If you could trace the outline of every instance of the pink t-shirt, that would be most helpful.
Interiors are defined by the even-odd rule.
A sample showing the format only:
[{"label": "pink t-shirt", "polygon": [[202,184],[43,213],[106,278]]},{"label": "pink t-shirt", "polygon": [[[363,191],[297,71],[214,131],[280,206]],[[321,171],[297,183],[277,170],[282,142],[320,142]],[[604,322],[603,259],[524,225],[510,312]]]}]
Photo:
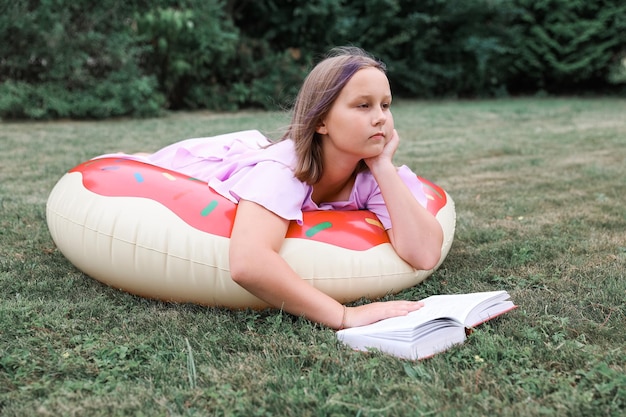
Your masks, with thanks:
[{"label": "pink t-shirt", "polygon": [[[302,223],[302,211],[329,210],[353,210],[366,209],[376,214],[386,230],[391,227],[391,222],[379,188],[372,174],[368,171],[358,173],[349,200],[316,204],[311,198],[313,187],[297,179],[294,175],[296,160],[293,141],[285,140],[267,147],[270,142],[258,131],[250,130],[206,138],[189,139],[168,146],[147,157],[131,157],[138,160],[188,175],[207,182],[216,192],[235,203],[242,199],[255,202],[283,218]],[[408,167],[402,165],[397,172],[421,205],[426,206],[427,200],[420,181]]]}]

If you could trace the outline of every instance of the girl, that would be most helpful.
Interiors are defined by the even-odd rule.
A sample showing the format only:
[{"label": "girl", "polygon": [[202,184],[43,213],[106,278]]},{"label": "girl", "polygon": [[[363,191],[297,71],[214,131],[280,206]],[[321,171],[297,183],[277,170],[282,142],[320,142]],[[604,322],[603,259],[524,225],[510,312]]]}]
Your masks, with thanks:
[{"label": "girl", "polygon": [[290,220],[302,221],[302,210],[367,209],[375,213],[387,230],[391,243],[400,257],[417,269],[432,269],[439,260],[443,236],[439,222],[424,208],[426,200],[418,179],[406,166],[397,169],[391,162],[400,142],[390,109],[392,96],[384,65],[357,48],[338,48],[318,64],[306,78],[296,100],[290,126],[281,140],[271,145],[257,132],[240,132],[211,139],[192,139],[171,145],[142,159],[147,162],[206,180],[215,191],[238,203],[230,244],[229,256],[232,279],[251,293],[275,307],[336,329],[365,325],[387,318],[406,314],[421,307],[422,302],[400,301],[377,302],[355,307],[346,307],[302,280],[279,255]]}]

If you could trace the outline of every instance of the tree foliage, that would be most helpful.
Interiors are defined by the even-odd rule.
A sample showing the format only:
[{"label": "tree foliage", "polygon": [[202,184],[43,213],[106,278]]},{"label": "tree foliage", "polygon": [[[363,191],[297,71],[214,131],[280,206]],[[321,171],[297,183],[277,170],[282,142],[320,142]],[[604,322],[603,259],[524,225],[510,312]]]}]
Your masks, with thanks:
[{"label": "tree foliage", "polygon": [[[231,59],[235,56],[238,37],[238,32],[217,2],[197,0],[180,3],[177,8],[170,5],[163,7],[157,7],[136,15],[134,21],[139,41],[145,44],[146,48],[141,65],[146,73],[151,73],[157,78],[160,91],[166,95],[169,108],[175,109],[197,107],[203,103],[196,94],[189,94],[199,85],[203,85],[209,94],[216,86],[223,84],[225,71]],[[211,107],[219,107],[219,101],[215,100]]]},{"label": "tree foliage", "polygon": [[36,1],[17,0],[5,3],[0,18],[0,34],[9,41],[0,43],[0,114],[5,117],[50,118],[62,117],[93,118],[127,115],[154,114],[162,105],[163,101],[154,77],[141,70],[139,66],[142,49],[133,38],[128,17],[132,11],[125,3],[113,0],[68,2],[64,0],[46,0]]},{"label": "tree foliage", "polygon": [[158,114],[161,109],[236,109],[246,107],[276,108],[286,106],[295,95],[305,73],[321,54],[336,45],[359,45],[387,63],[394,94],[409,97],[479,97],[515,94],[623,91],[626,84],[626,4],[619,0],[426,0],[162,0],[126,2],[114,0],[15,0],[0,4],[0,56],[0,116],[7,118],[101,118],[125,115],[138,116]]},{"label": "tree foliage", "polygon": [[622,60],[626,55],[626,3],[620,1],[610,0],[587,1],[583,0],[515,0],[519,7],[519,12],[513,23],[512,30],[518,43],[512,70],[511,84],[514,90],[531,91],[540,89],[550,92],[564,93],[579,90],[591,90],[605,87],[610,80],[609,74],[622,64]]}]

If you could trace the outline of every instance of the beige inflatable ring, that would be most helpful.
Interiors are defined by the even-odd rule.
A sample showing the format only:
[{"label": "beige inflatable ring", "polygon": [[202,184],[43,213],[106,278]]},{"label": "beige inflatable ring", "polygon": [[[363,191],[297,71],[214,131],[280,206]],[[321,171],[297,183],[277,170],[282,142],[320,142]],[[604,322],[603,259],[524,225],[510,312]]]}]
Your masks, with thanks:
[{"label": "beige inflatable ring", "polygon": [[[185,302],[234,308],[263,308],[268,306],[231,280],[229,271],[228,246],[236,205],[211,190],[205,183],[178,173],[136,161],[118,158],[102,158],[85,162],[66,173],[53,188],[47,203],[47,223],[54,242],[67,259],[86,274],[105,284],[140,296],[174,302]],[[397,255],[389,242],[387,234],[373,213],[366,211],[318,211],[305,213],[302,226],[292,221],[280,254],[305,281],[343,303],[363,298],[373,299],[414,286],[430,275],[434,270],[415,270]],[[454,202],[444,190],[421,177],[428,199],[428,210],[440,221],[444,234],[440,264],[447,255],[453,240],[455,225]]]}]

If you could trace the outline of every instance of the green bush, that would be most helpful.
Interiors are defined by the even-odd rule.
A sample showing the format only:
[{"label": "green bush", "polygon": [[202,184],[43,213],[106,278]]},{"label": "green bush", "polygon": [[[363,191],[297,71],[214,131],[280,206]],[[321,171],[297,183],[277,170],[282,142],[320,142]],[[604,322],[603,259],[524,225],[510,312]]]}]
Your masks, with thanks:
[{"label": "green bush", "polygon": [[83,85],[83,89],[72,91],[67,89],[67,83],[61,82],[31,83],[9,80],[0,85],[0,111],[3,118],[26,119],[76,118],[80,119],[89,118],[99,119],[126,115],[141,116],[150,116],[160,113],[163,104],[163,100],[156,90],[156,81],[150,77],[143,76],[127,79],[127,73],[111,73],[107,78],[100,80],[92,85]]},{"label": "green bush", "polygon": [[[191,0],[172,3],[169,7],[157,7],[137,16],[136,21],[138,38],[146,47],[142,60],[142,67],[146,73],[155,75],[159,83],[159,89],[167,98],[167,107],[173,109],[202,107],[210,103],[218,103],[223,94],[224,74],[235,55],[238,38],[237,31],[223,11],[221,3],[216,1]],[[204,98],[204,93],[216,96]]]},{"label": "green bush", "polygon": [[504,81],[499,76],[501,57],[509,53],[504,22],[511,12],[507,1],[474,0],[469,2],[464,0],[428,0],[417,2],[410,0],[347,0],[340,2],[325,0],[312,0],[304,3],[287,0],[247,1],[234,1],[240,6],[234,16],[235,22],[247,36],[266,40],[277,51],[298,50],[306,61],[314,60],[321,53],[334,46],[349,44],[361,46],[386,62],[389,68],[389,76],[395,93],[415,97],[432,97],[446,95],[491,95],[501,90]]},{"label": "green bush", "polygon": [[130,29],[132,9],[115,0],[69,2],[62,0],[51,0],[36,2],[17,0],[8,4],[0,15],[0,35],[9,42],[0,43],[0,56],[4,57],[0,63],[0,113],[2,117],[39,119],[69,117],[86,118],[101,118],[124,115],[152,115],[157,113],[162,105],[162,98],[153,79],[140,71],[138,65],[141,48],[136,45]]},{"label": "green bush", "polygon": [[350,44],[362,47],[386,62],[394,94],[412,98],[447,97],[483,97],[542,92],[555,93],[626,91],[626,4],[619,0],[423,0],[418,2],[411,0],[162,0],[126,2],[115,0],[14,0],[0,3],[0,49],[0,118],[96,118],[157,115],[161,109],[200,109],[233,110],[250,107],[271,109],[288,105],[296,93],[308,68],[333,46]]},{"label": "green bush", "polygon": [[235,92],[239,92],[240,104],[245,107],[257,107],[267,109],[285,108],[290,106],[309,68],[308,61],[301,54],[301,49],[290,48],[273,52],[268,42],[246,37],[242,37],[236,60],[231,63],[232,73],[231,83]]},{"label": "green bush", "polygon": [[603,0],[597,1],[575,0],[516,0],[515,2],[521,9],[510,31],[516,36],[516,58],[512,61],[510,85],[518,92],[530,92],[542,90],[552,93],[564,93],[580,91],[596,91],[605,89],[613,83],[612,74],[618,72],[626,53],[626,3],[620,0]]},{"label": "green bush", "polygon": [[499,74],[506,62],[509,51],[507,34],[504,28],[510,12],[507,1],[476,0],[472,1],[456,0],[443,1],[435,0],[416,2],[404,0],[394,19],[396,27],[390,33],[396,36],[382,33],[375,39],[364,39],[366,47],[373,49],[380,45],[381,54],[390,64],[390,76],[400,94],[412,97],[472,96],[489,96],[502,94],[506,90],[505,81]]},{"label": "green bush", "polygon": [[312,0],[308,1],[278,0],[249,1],[231,0],[230,4],[234,21],[245,36],[266,41],[274,51],[298,50],[307,62],[314,60],[319,54],[333,46],[347,44],[361,46],[385,61],[389,68],[389,76],[396,94],[411,97],[474,96],[498,96],[513,93],[533,93],[540,90],[557,93],[606,90],[624,78],[622,61],[626,55],[626,4],[618,0],[604,0],[593,2],[581,0],[425,0],[417,2],[410,0]]}]

